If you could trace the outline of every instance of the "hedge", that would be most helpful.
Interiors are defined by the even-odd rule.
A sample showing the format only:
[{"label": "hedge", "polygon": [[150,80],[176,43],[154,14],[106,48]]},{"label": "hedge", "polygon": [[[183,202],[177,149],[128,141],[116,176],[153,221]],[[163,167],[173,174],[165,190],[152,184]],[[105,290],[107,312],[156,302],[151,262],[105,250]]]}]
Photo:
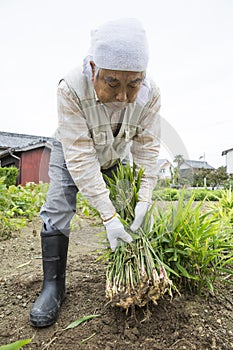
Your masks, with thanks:
[{"label": "hedge", "polygon": [[184,197],[185,199],[189,199],[193,194],[194,196],[194,200],[197,201],[201,201],[205,199],[211,201],[218,201],[219,198],[221,198],[223,190],[218,190],[198,189],[176,189],[166,188],[164,189],[155,189],[153,192],[153,200],[154,200],[174,201],[178,200],[180,191],[184,192]]}]

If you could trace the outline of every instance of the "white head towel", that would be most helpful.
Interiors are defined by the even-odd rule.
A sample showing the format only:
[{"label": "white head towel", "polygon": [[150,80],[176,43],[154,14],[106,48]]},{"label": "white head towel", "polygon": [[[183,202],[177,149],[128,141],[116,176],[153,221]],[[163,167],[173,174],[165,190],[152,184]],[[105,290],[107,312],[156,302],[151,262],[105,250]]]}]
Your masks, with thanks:
[{"label": "white head towel", "polygon": [[85,63],[92,58],[97,67],[111,70],[132,71],[138,72],[145,71],[147,67],[149,55],[148,52],[148,45],[145,31],[140,22],[136,19],[131,18],[127,19],[122,19],[108,22],[99,27],[91,32],[91,43],[90,54],[84,60],[84,73],[85,71]]}]

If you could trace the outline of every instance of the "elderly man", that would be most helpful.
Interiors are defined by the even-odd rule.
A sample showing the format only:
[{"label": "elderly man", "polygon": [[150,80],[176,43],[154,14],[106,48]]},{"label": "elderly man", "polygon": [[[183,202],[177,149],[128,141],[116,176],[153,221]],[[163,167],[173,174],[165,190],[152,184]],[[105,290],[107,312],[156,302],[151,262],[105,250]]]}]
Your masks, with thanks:
[{"label": "elderly man", "polygon": [[90,54],[85,58],[82,70],[74,69],[61,80],[58,87],[58,126],[51,154],[49,175],[51,180],[46,202],[41,209],[41,216],[43,223],[41,237],[44,279],[42,292],[31,308],[30,315],[30,321],[33,326],[40,327],[49,326],[55,322],[66,293],[65,280],[67,255],[70,227],[70,222],[76,210],[76,196],[78,189],[99,212],[104,224],[111,249],[115,249],[119,241],[130,243],[133,239],[125,230],[109,197],[109,193],[102,175],[111,173],[130,151],[133,161],[138,169],[142,167],[144,171],[135,212],[135,218],[131,226],[131,231],[136,231],[142,223],[150,202],[156,178],[156,166],[160,141],[160,126],[158,112],[160,108],[160,94],[158,89],[155,85],[146,75],[148,60],[148,48],[145,32],[140,23],[134,19],[123,19],[109,22],[92,31],[92,40]]}]

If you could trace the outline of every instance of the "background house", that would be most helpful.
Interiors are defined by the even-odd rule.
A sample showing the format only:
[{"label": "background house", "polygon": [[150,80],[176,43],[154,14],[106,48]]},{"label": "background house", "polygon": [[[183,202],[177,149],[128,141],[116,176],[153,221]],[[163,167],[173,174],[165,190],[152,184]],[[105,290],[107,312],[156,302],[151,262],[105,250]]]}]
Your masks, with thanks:
[{"label": "background house", "polygon": [[171,177],[171,171],[174,168],[172,164],[169,160],[165,159],[158,159],[158,175],[160,179],[170,179]]},{"label": "background house", "polygon": [[182,175],[182,172],[185,173],[185,171],[192,169],[193,170],[198,169],[196,170],[205,169],[214,170],[215,168],[210,165],[205,161],[187,160],[184,159],[180,166],[180,171]]},{"label": "background house", "polygon": [[17,167],[19,171],[19,175],[17,181],[17,185],[19,184],[24,185],[28,182],[40,183],[40,181],[45,182],[49,182],[48,169],[51,148],[49,142],[53,139],[46,137],[5,132],[0,132],[0,167],[8,167],[13,166]]},{"label": "background house", "polygon": [[207,174],[210,174],[215,168],[207,163],[206,161],[195,160],[191,160],[183,159],[179,164],[177,167],[178,172],[179,176],[179,182],[186,184],[193,185],[197,182],[197,178],[202,178],[204,186],[206,186]]},{"label": "background house", "polygon": [[228,174],[233,174],[233,148],[226,150],[222,152],[222,156],[226,155],[226,164],[227,170],[226,170]]}]

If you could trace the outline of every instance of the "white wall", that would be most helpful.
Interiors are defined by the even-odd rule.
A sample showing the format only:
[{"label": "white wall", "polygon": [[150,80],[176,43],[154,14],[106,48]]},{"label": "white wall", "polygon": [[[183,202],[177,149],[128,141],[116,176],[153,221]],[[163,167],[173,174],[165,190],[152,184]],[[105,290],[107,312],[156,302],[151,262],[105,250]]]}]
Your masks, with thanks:
[{"label": "white wall", "polygon": [[230,173],[233,174],[233,150],[229,151],[226,155],[227,172],[229,175]]}]

